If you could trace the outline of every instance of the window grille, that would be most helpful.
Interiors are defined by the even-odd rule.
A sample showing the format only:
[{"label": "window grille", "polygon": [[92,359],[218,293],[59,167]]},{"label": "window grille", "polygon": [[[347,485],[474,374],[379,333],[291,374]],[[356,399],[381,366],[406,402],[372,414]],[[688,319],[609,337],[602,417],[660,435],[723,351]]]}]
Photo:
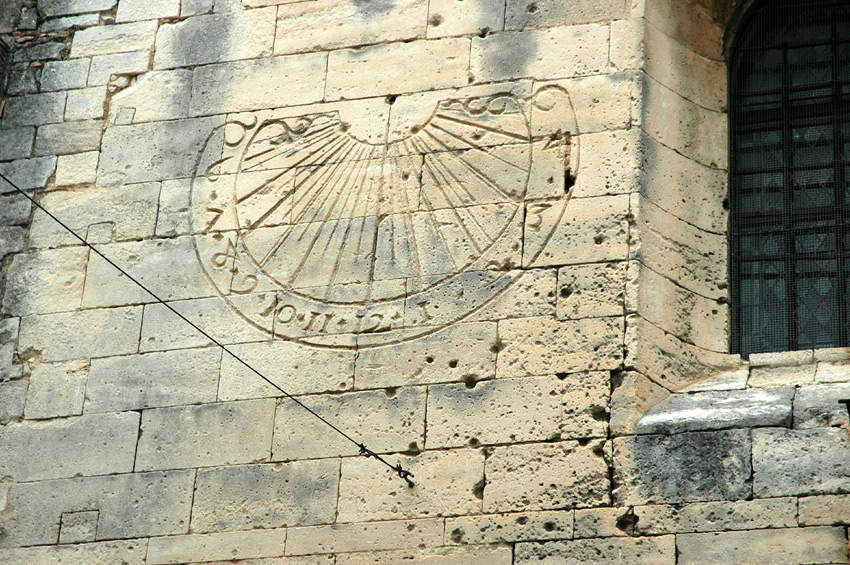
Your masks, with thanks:
[{"label": "window grille", "polygon": [[751,353],[826,347],[848,346],[850,245],[850,32],[850,2],[782,0],[769,2],[758,9],[740,36],[730,66],[731,188],[730,238],[732,307],[732,349],[746,357]]}]

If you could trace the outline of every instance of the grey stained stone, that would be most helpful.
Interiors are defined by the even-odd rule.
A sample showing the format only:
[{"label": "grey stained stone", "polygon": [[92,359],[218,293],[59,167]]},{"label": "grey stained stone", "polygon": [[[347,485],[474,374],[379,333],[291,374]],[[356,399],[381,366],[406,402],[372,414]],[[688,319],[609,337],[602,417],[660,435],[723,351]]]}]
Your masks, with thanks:
[{"label": "grey stained stone", "polygon": [[676,554],[674,536],[659,536],[642,538],[612,538],[546,542],[548,543],[525,543],[517,544],[515,562],[518,565],[546,564],[583,565],[611,565],[627,563],[631,565],[673,565],[676,561]]},{"label": "grey stained stone", "polygon": [[98,510],[97,540],[187,533],[188,529],[195,471],[167,471],[165,472],[131,473],[109,476],[74,478],[13,484],[9,496],[9,503],[15,510],[14,519],[1,524],[8,531],[3,545],[26,545],[55,543],[59,531],[63,513]]},{"label": "grey stained stone", "polygon": [[792,402],[794,395],[794,387],[779,387],[766,389],[750,389],[734,391],[714,391],[672,395],[646,413],[636,424],[636,433],[677,433],[677,432],[761,426],[777,426],[790,427]]},{"label": "grey stained stone", "polygon": [[119,0],[38,0],[38,8],[46,17],[55,16],[74,15],[79,14],[109,10],[117,4]]},{"label": "grey stained stone", "polygon": [[725,430],[708,432],[691,432],[672,435],[642,435],[615,439],[614,443],[615,497],[618,504],[674,503],[716,500],[739,500],[751,495],[751,443],[749,430]]},{"label": "grey stained stone", "polygon": [[[22,159],[6,163],[0,163],[0,172],[19,189],[26,190],[37,188],[44,188],[49,178],[54,172],[56,165],[56,157],[40,157],[31,159]],[[17,192],[17,191],[4,180],[0,179],[0,194]]]},{"label": "grey stained stone", "polygon": [[0,259],[8,254],[21,252],[24,249],[26,240],[26,231],[24,228],[15,226],[5,227],[0,226]]},{"label": "grey stained stone", "polygon": [[40,125],[61,122],[63,118],[66,94],[65,92],[50,92],[48,93],[26,95],[10,98],[5,107],[2,122],[2,127]]},{"label": "grey stained stone", "polygon": [[0,195],[0,224],[5,226],[22,225],[29,223],[30,213],[32,207],[31,202],[22,195],[17,193],[8,195]]},{"label": "grey stained stone", "polygon": [[99,148],[103,131],[103,123],[99,121],[92,121],[68,122],[58,124],[45,125],[38,128],[35,143],[35,152],[36,156],[69,154],[95,150]]},{"label": "grey stained stone", "polygon": [[37,78],[40,74],[40,68],[31,66],[29,63],[18,63],[11,66],[7,74],[6,92],[8,96],[17,96],[27,94],[33,94],[38,92],[38,82]]},{"label": "grey stained stone", "polygon": [[74,59],[62,61],[52,61],[45,63],[42,71],[40,84],[42,92],[80,88],[86,85],[90,64],[90,59]]},{"label": "grey stained stone", "polygon": [[756,497],[798,496],[816,494],[829,494],[850,493],[850,437],[845,429],[832,428],[824,429],[789,430],[785,429],[753,429],[753,447],[754,493]]},{"label": "grey stained stone", "polygon": [[199,470],[193,504],[191,528],[195,533],[302,525],[329,523],[334,522],[339,475],[339,462],[334,459],[322,459],[288,463],[221,467]]},{"label": "grey stained stone", "polygon": [[100,21],[100,16],[96,13],[85,14],[70,16],[55,18],[45,21],[41,28],[41,32],[46,32],[76,28],[84,28],[98,25]]},{"label": "grey stained stone", "polygon": [[839,404],[837,400],[850,398],[850,384],[823,384],[800,387],[794,400],[794,427],[798,429],[822,427],[832,427],[850,424],[850,418],[848,418],[848,410],[845,404]]},{"label": "grey stained stone", "polygon": [[22,417],[24,410],[27,392],[28,382],[24,380],[15,380],[6,382],[0,382],[0,425],[8,423],[10,419]]},{"label": "grey stained stone", "polygon": [[564,2],[557,0],[507,0],[505,28],[509,30],[560,26],[594,22],[609,21],[624,18],[628,13],[629,3],[624,0],[576,0],[569,2]]},{"label": "grey stained stone", "polygon": [[96,537],[98,517],[99,512],[95,510],[88,511],[62,512],[59,535],[59,543],[63,544],[89,542],[95,541]]},{"label": "grey stained stone", "polygon": [[47,41],[26,44],[23,48],[16,51],[13,58],[14,62],[32,62],[60,58],[62,52],[65,48],[65,42]]},{"label": "grey stained stone", "polygon": [[31,153],[35,134],[35,127],[21,127],[10,129],[0,130],[0,161],[7,161],[22,158],[29,157]]}]

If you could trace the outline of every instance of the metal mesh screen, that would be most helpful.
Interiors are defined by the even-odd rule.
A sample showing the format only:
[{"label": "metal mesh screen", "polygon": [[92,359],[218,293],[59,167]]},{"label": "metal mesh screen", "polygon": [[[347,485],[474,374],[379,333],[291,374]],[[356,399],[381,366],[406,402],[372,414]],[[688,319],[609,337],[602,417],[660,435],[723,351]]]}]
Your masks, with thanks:
[{"label": "metal mesh screen", "polygon": [[733,56],[730,78],[731,169],[732,337],[732,349],[747,357],[750,353],[825,347],[848,346],[848,270],[850,266],[850,38],[850,2],[773,1],[758,10],[742,34]]}]

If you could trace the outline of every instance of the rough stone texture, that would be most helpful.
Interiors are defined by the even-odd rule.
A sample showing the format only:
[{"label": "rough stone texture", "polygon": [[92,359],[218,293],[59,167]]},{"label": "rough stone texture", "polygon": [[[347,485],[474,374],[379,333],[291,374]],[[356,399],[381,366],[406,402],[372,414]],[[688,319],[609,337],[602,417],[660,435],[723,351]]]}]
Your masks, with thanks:
[{"label": "rough stone texture", "polygon": [[66,92],[50,92],[46,93],[15,97],[8,100],[4,110],[2,124],[4,128],[18,126],[37,126],[54,123],[61,122],[64,111],[66,99]]},{"label": "rough stone texture", "polygon": [[88,86],[103,85],[109,82],[111,76],[116,75],[135,75],[148,70],[150,56],[147,51],[133,51],[124,53],[115,53],[93,56],[91,59],[91,66],[89,71]]},{"label": "rough stone texture", "polygon": [[846,405],[838,403],[838,400],[850,398],[850,384],[838,384],[836,385],[827,385],[805,386],[799,388],[794,399],[794,427],[798,429],[803,428],[849,426],[850,422]]},{"label": "rough stone texture", "polygon": [[96,179],[96,173],[99,156],[99,151],[90,151],[71,155],[62,155],[58,157],[55,178],[56,186],[67,186],[94,183]]},{"label": "rough stone texture", "polygon": [[6,565],[30,565],[34,563],[61,563],[65,565],[87,565],[98,562],[106,563],[111,562],[118,562],[128,565],[142,565],[145,561],[147,543],[134,540],[125,542],[103,542],[92,544],[0,549],[0,558]]},{"label": "rough stone texture", "polygon": [[696,534],[684,534],[677,537],[679,556],[678,563],[685,565],[728,563],[790,563],[801,564],[841,563],[847,559],[844,547],[846,541],[843,528],[802,528],[787,530],[756,530],[744,532],[731,532]]},{"label": "rough stone texture", "polygon": [[557,317],[561,320],[594,317],[615,316],[623,314],[626,277],[626,262],[614,262],[597,265],[575,265],[558,269]]},{"label": "rough stone texture", "polygon": [[219,560],[245,559],[283,556],[286,538],[286,529],[261,529],[252,531],[158,537],[149,540],[146,564],[151,565],[181,564],[190,561],[198,561],[203,562]]},{"label": "rough stone texture", "polygon": [[799,522],[801,526],[832,525],[846,524],[850,519],[850,495],[824,495],[826,496],[799,497]]},{"label": "rough stone texture", "polygon": [[489,544],[505,542],[571,538],[573,531],[573,511],[543,511],[502,514],[490,514],[445,519],[446,543],[457,544]]},{"label": "rough stone texture", "polygon": [[508,0],[506,12],[506,30],[548,27],[570,24],[576,24],[607,21],[619,19],[625,17],[628,13],[629,4],[623,0],[605,0],[601,1],[583,0],[565,4],[556,0]]},{"label": "rough stone texture", "polygon": [[83,412],[83,405],[85,397],[89,367],[86,361],[72,361],[63,363],[41,363],[31,368],[26,404],[26,419],[43,419],[79,415]]},{"label": "rough stone texture", "polygon": [[96,531],[99,511],[64,512],[61,518],[59,536],[59,543],[62,544],[87,542],[95,541],[96,537]]},{"label": "rough stone texture", "polygon": [[550,564],[579,565],[628,563],[638,565],[673,565],[676,561],[676,551],[673,535],[644,538],[613,538],[594,540],[559,541],[539,544],[525,543],[517,544],[514,563],[519,564],[541,563]]},{"label": "rough stone texture", "polygon": [[30,156],[33,144],[35,133],[35,128],[31,127],[20,127],[0,130],[0,161],[9,161]]},{"label": "rough stone texture", "polygon": [[99,149],[102,132],[102,121],[81,121],[79,122],[67,122],[59,124],[50,124],[39,127],[35,141],[35,156],[54,155],[63,155]]},{"label": "rough stone texture", "polygon": [[747,386],[754,387],[772,387],[784,385],[803,385],[813,383],[816,371],[816,365],[810,363],[809,365],[765,367],[752,367]]},{"label": "rough stone texture", "polygon": [[28,385],[27,381],[17,380],[16,381],[0,382],[0,425],[7,424],[11,419],[23,417],[24,409],[27,395]]},{"label": "rough stone texture", "polygon": [[[20,189],[25,190],[42,187],[46,184],[48,179],[53,173],[55,169],[56,161],[56,157],[39,157],[30,159],[21,159],[8,163],[4,163],[0,164],[0,172]],[[0,179],[0,194],[12,192],[15,192],[15,189],[7,185],[6,181]]]},{"label": "rough stone texture", "polygon": [[837,362],[836,363],[826,362],[818,362],[815,377],[815,382],[845,382],[850,381],[850,364]]},{"label": "rough stone texture", "polygon": [[455,0],[433,0],[428,3],[429,11],[427,38],[445,37],[461,35],[484,34],[502,29],[504,25],[505,6],[503,2],[496,0],[476,0],[472,2],[459,2]]},{"label": "rough stone texture", "polygon": [[397,563],[410,562],[421,563],[425,565],[510,565],[512,557],[510,547],[479,546],[466,548],[442,548],[430,550],[417,550],[395,551],[373,553],[340,555],[337,560],[337,565],[367,565],[371,564],[388,565]]},{"label": "rough stone texture", "polygon": [[119,92],[111,98],[109,108],[109,123],[117,124],[122,113],[132,112],[132,123],[175,119],[188,117],[191,94],[193,71],[181,69],[170,71],[159,71],[149,72],[133,78],[129,86]]},{"label": "rough stone texture", "polygon": [[794,498],[775,498],[771,499],[728,502],[724,501],[699,503],[684,506],[654,505],[634,507],[634,511],[637,521],[634,527],[635,532],[642,535],[652,535],[688,532],[703,532],[721,530],[748,530],[766,528],[788,528],[797,526],[797,505]]},{"label": "rough stone texture", "polygon": [[78,60],[60,61],[52,61],[45,63],[42,70],[40,86],[43,92],[79,88],[86,86],[90,63],[90,59],[76,59]]},{"label": "rough stone texture", "polygon": [[391,521],[323,526],[295,527],[288,530],[286,555],[299,555],[317,553],[340,553],[387,550],[423,546],[436,546],[441,544],[443,535],[443,521],[435,519],[419,519],[415,520]]},{"label": "rough stone texture", "polygon": [[108,26],[98,26],[75,32],[71,50],[71,58],[84,57],[134,51],[147,50],[152,47],[157,28],[157,21],[146,21],[145,22],[131,23]]},{"label": "rough stone texture", "polygon": [[614,492],[616,502],[620,505],[667,502],[672,503],[717,500],[736,500],[747,498],[752,492],[750,478],[752,470],[750,458],[751,442],[748,430],[727,430],[729,431],[683,433],[670,436],[654,435],[623,437],[614,440],[614,480],[617,487]]},{"label": "rough stone texture", "polygon": [[31,254],[19,254],[15,256],[9,269],[3,304],[3,314],[18,316],[22,315],[69,311],[79,308],[85,274],[85,267],[88,257],[88,250],[81,246],[61,249],[47,250]]},{"label": "rough stone texture", "polygon": [[121,0],[118,7],[116,21],[124,22],[151,19],[168,18],[179,16],[181,3],[180,0]]}]

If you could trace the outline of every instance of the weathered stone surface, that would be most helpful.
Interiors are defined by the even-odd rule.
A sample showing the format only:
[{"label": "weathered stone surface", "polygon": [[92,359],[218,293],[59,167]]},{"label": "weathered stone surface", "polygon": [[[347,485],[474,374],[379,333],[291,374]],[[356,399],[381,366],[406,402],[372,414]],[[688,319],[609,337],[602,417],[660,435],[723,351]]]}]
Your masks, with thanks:
[{"label": "weathered stone surface", "polygon": [[603,369],[615,369],[622,361],[622,318],[591,318],[559,322],[547,317],[539,317],[499,321],[499,335],[503,348],[499,353],[496,377],[508,377]]},{"label": "weathered stone surface", "polygon": [[337,559],[337,565],[365,565],[372,564],[385,565],[408,562],[420,563],[424,565],[509,565],[513,562],[510,547],[479,546],[466,548],[440,548],[382,552],[378,553],[342,554]]},{"label": "weathered stone surface", "polygon": [[32,350],[38,352],[42,361],[58,361],[134,353],[138,347],[138,338],[141,321],[141,307],[102,309],[22,317],[18,349],[22,352]]},{"label": "weathered stone surface", "polygon": [[685,388],[678,392],[689,393],[728,390],[742,390],[746,388],[746,384],[749,377],[749,368],[746,366],[740,368],[722,372],[702,381]]},{"label": "weathered stone surface", "polygon": [[0,130],[0,161],[6,161],[29,157],[31,154],[35,133],[35,128],[31,127],[20,127]]},{"label": "weathered stone surface", "polygon": [[24,380],[16,380],[7,382],[0,382],[0,425],[6,424],[9,420],[22,417],[24,413],[24,408],[27,396],[28,382]]},{"label": "weathered stone surface", "polygon": [[[577,139],[581,149],[581,157],[577,173],[573,193],[576,198],[584,198],[627,193],[634,190],[637,177],[634,166],[637,161],[636,148],[637,131],[620,130],[618,131],[604,131],[596,133],[584,133]],[[581,112],[577,109],[577,119],[582,117]],[[606,98],[611,93],[606,90]],[[580,174],[586,170],[588,174]],[[577,97],[574,93],[573,98]]]},{"label": "weathered stone surface", "polygon": [[453,518],[447,518],[445,527],[446,537],[445,544],[489,544],[506,542],[571,538],[573,534],[573,510],[491,514]]},{"label": "weathered stone surface", "polygon": [[133,410],[155,407],[212,402],[216,400],[221,352],[218,348],[197,349],[97,359],[92,360],[85,393],[86,399],[85,412],[103,412]]},{"label": "weathered stone surface", "polygon": [[841,563],[847,559],[844,549],[846,541],[843,528],[816,527],[806,528],[767,530],[755,530],[742,532],[701,533],[677,535],[678,564],[689,565],[725,563],[788,563],[801,564]]},{"label": "weathered stone surface", "polygon": [[192,508],[191,532],[200,533],[228,530],[266,528],[334,522],[339,476],[339,461],[334,459],[311,461],[302,461],[285,464],[247,465],[202,469],[198,471]]},{"label": "weathered stone surface", "polygon": [[789,366],[808,365],[814,363],[814,350],[800,350],[798,351],[787,351],[763,353],[751,353],[749,360],[750,366],[754,368],[758,367],[779,366]]},{"label": "weathered stone surface", "polygon": [[71,155],[60,155],[57,160],[55,180],[57,186],[67,186],[90,183],[94,183],[96,179],[97,165],[99,157],[99,151],[90,151],[82,153],[78,153]]},{"label": "weathered stone surface", "polygon": [[633,513],[631,508],[613,507],[601,507],[599,508],[577,509],[575,513],[575,519],[574,538],[600,538],[629,535],[633,535],[634,531],[633,522]]},{"label": "weathered stone surface", "polygon": [[730,502],[722,501],[690,504],[681,506],[661,505],[638,506],[634,508],[634,514],[637,519],[634,528],[637,535],[652,535],[688,532],[702,532],[722,530],[748,530],[764,528],[779,528],[796,527],[797,507],[795,498],[774,498]]},{"label": "weathered stone surface", "polygon": [[[362,392],[337,395],[309,396],[299,399],[311,409],[330,421],[345,427],[346,433],[376,452],[381,453],[422,449],[425,436],[425,389],[420,387],[395,390]],[[357,447],[334,431],[302,407],[285,398],[279,402],[275,418],[275,429],[272,453],[273,460],[291,460],[350,455],[357,455]]]},{"label": "weathered stone surface", "polygon": [[146,543],[136,540],[125,542],[103,542],[91,544],[0,549],[0,560],[7,565],[31,565],[35,563],[62,563],[62,565],[89,565],[93,563],[107,563],[114,562],[129,565],[141,565],[145,563]]},{"label": "weathered stone surface", "polygon": [[[657,0],[651,0],[644,6],[644,13],[648,22],[679,42],[708,58],[721,59],[722,55],[724,27],[714,15],[722,13],[718,6],[712,6],[712,2],[699,2],[687,5],[670,4]],[[720,18],[729,17],[725,15]]]},{"label": "weathered stone surface", "polygon": [[66,92],[47,92],[49,93],[35,94],[9,98],[4,109],[2,125],[5,127],[40,125],[61,122],[64,111],[66,99]]},{"label": "weathered stone surface", "polygon": [[18,253],[24,250],[26,242],[26,230],[21,227],[0,227],[0,258],[12,253]]},{"label": "weathered stone surface", "polygon": [[[481,492],[484,474],[484,454],[477,450],[463,449],[459,450],[426,452],[414,457],[391,457],[414,475],[415,487],[410,488],[393,472],[374,460],[365,458],[344,458],[342,462],[337,522],[350,522],[466,514],[481,511]],[[386,496],[374,497],[367,493],[384,492]]]},{"label": "weathered stone surface", "polygon": [[[0,476],[7,476],[16,481],[33,481],[69,477],[76,475],[96,475],[132,471],[139,416],[134,413],[92,415],[47,422],[13,422],[6,425],[0,440]],[[27,456],[23,458],[19,455],[25,452]]]},{"label": "weathered stone surface", "polygon": [[284,54],[308,51],[323,51],[345,47],[392,41],[407,40],[424,36],[428,11],[428,2],[424,0],[407,0],[386,4],[357,4],[341,0],[333,0],[319,3],[301,2],[284,4],[277,11],[277,26],[274,50],[275,54]]},{"label": "weathered stone surface", "polygon": [[132,112],[132,122],[136,123],[184,118],[188,116],[191,95],[193,71],[186,69],[179,69],[171,71],[156,71],[146,73],[132,79],[129,86],[119,92],[111,98],[109,108],[109,123],[115,124],[120,113]]},{"label": "weathered stone surface", "polygon": [[71,58],[84,57],[134,51],[148,50],[152,47],[157,28],[157,21],[145,21],[141,22],[104,26],[98,26],[79,31],[74,36],[71,51]]},{"label": "weathered stone surface", "polygon": [[573,26],[489,35],[483,38],[473,37],[470,70],[476,82],[486,82],[528,77],[543,79],[566,78],[585,75],[599,74],[606,68],[608,61],[608,45],[609,31],[608,26],[592,24],[579,26]]},{"label": "weathered stone surface", "polygon": [[116,18],[116,22],[124,22],[153,19],[168,18],[177,17],[180,13],[180,8],[181,4],[180,0],[121,0],[118,7]]},{"label": "weathered stone surface", "polygon": [[362,350],[358,354],[355,369],[355,383],[357,388],[389,387],[442,382],[459,382],[467,379],[482,380],[494,377],[498,346],[496,324],[485,322],[457,324],[441,331],[420,339],[399,344]]},{"label": "weathered stone surface", "polygon": [[824,495],[826,496],[799,497],[799,522],[801,526],[826,525],[837,525],[850,523],[850,495]]},{"label": "weathered stone surface", "polygon": [[137,183],[192,176],[199,151],[214,128],[222,123],[222,117],[192,119],[109,127],[104,133],[98,172],[98,181],[101,186],[114,187],[124,184]]},{"label": "weathered stone surface", "polygon": [[787,385],[804,385],[813,383],[816,371],[816,364],[808,365],[784,366],[752,367],[748,383],[748,387],[771,387]]},{"label": "weathered stone surface", "polygon": [[52,61],[45,63],[42,71],[40,84],[42,92],[61,90],[66,90],[74,88],[81,88],[86,86],[90,63],[90,59],[76,59],[78,60],[56,61]]},{"label": "weathered stone surface", "polygon": [[850,422],[846,405],[836,402],[840,399],[850,398],[850,384],[837,384],[833,385],[813,385],[800,387],[794,399],[794,427],[798,429],[805,428],[847,426]]},{"label": "weathered stone surface", "polygon": [[8,343],[0,345],[0,381],[4,381],[14,379],[20,379],[23,375],[23,368],[15,354],[16,347],[16,343]]},{"label": "weathered stone surface", "polygon": [[29,44],[25,48],[17,50],[13,57],[13,62],[33,62],[40,63],[47,60],[60,58],[62,52],[65,47],[64,42],[61,42],[48,40]]},{"label": "weathered stone surface", "polygon": [[[20,189],[25,190],[36,188],[44,188],[55,169],[56,157],[39,157],[30,159],[21,159],[7,163],[0,163],[0,172]],[[10,187],[5,180],[0,179],[0,194],[15,192],[15,188]]]},{"label": "weathered stone surface", "polygon": [[258,462],[268,460],[271,446],[274,405],[274,400],[264,399],[179,407],[157,408],[145,410],[142,415],[141,435],[136,456],[136,470],[168,469]]},{"label": "weathered stone surface", "polygon": [[431,38],[478,34],[485,34],[495,31],[500,31],[504,26],[505,4],[497,0],[475,0],[471,2],[458,2],[454,0],[433,0],[429,3],[427,37]]},{"label": "weathered stone surface", "polygon": [[96,150],[100,147],[103,123],[99,121],[80,121],[78,122],[67,122],[59,124],[50,124],[39,127],[35,142],[35,152],[36,156],[53,155],[61,155]]},{"label": "weathered stone surface", "polygon": [[54,544],[60,533],[60,520],[63,513],[95,510],[99,513],[96,540],[179,534],[187,532],[193,492],[194,471],[169,471],[167,472],[131,473],[109,476],[74,478],[14,484],[9,495],[9,504],[14,508],[14,519],[3,525],[8,533],[3,543],[12,545]]},{"label": "weathered stone surface", "polygon": [[511,318],[535,316],[550,316],[554,314],[556,293],[557,273],[556,269],[529,269],[522,272],[511,286],[503,293],[471,316],[465,319],[469,321],[496,320]]},{"label": "weathered stone surface", "polygon": [[564,442],[552,444],[529,444],[495,448],[486,463],[486,487],[484,491],[484,512],[496,512],[581,507],[608,504],[610,500],[610,485],[608,461],[610,450],[602,440],[595,440],[584,446],[576,442]]},{"label": "weathered stone surface", "polygon": [[180,179],[171,181],[164,181],[161,186],[155,234],[160,237],[171,237],[191,233],[190,204],[190,179]]},{"label": "weathered stone surface", "polygon": [[92,12],[97,12],[109,10],[117,4],[118,0],[40,0],[38,4],[39,10],[49,17],[56,16],[82,14]]},{"label": "weathered stone surface", "polygon": [[776,429],[753,429],[753,446],[754,494],[758,497],[849,493],[850,489],[850,439],[845,429],[823,429],[794,430]]},{"label": "weathered stone surface", "polygon": [[300,555],[316,553],[340,553],[389,550],[416,547],[432,547],[441,545],[443,536],[443,520],[433,519],[418,519],[414,520],[336,524],[329,526],[311,526],[289,528],[287,538],[287,555]]},{"label": "weathered stone surface", "polygon": [[557,316],[559,320],[623,315],[624,309],[624,298],[626,279],[626,261],[587,265],[575,265],[558,269],[558,289]]},{"label": "weathered stone surface", "polygon": [[[20,225],[28,224],[32,207],[31,203],[21,194],[16,193],[8,195],[0,195],[0,224],[7,226]],[[4,322],[0,320],[0,328]]]},{"label": "weathered stone surface", "polygon": [[31,370],[27,395],[26,419],[41,419],[70,416],[82,414],[86,390],[87,377],[89,370],[88,361],[71,361],[63,363],[41,363],[35,366]]},{"label": "weathered stone surface", "polygon": [[507,0],[506,18],[505,26],[507,30],[549,27],[616,20],[625,17],[628,13],[629,3],[624,0],[605,0],[601,1],[583,0],[567,3],[560,2],[556,0]]},{"label": "weathered stone surface", "polygon": [[95,13],[88,13],[51,19],[44,22],[40,28],[42,32],[46,32],[76,28],[84,28],[99,24],[100,20],[99,14]]},{"label": "weathered stone surface", "polygon": [[638,420],[636,427],[636,433],[674,433],[688,431],[765,426],[790,427],[792,414],[792,402],[795,392],[794,387],[778,387],[765,389],[750,389],[738,391],[716,391],[675,394],[654,407]]},{"label": "weathered stone surface", "polygon": [[532,543],[517,544],[514,564],[518,564],[599,565],[626,563],[637,565],[673,565],[676,561],[676,553],[674,535],[642,538],[610,538],[599,540],[584,540],[549,542],[540,544]]},{"label": "weathered stone surface", "polygon": [[[632,125],[632,117],[635,93],[635,77],[630,73],[615,73],[609,74],[534,83],[536,91],[547,86],[559,86],[567,91],[572,105],[579,131],[583,135],[600,132],[609,133],[615,130],[629,129]],[[604,182],[606,175],[600,171],[588,167],[599,180]],[[626,168],[618,172],[620,175],[633,176],[635,171]],[[633,161],[638,160],[633,146]],[[581,195],[576,191],[577,196],[595,196],[596,194]],[[571,157],[571,165],[575,169],[574,165]],[[579,170],[584,166],[580,163]],[[531,119],[534,123],[534,114]]]},{"label": "weathered stone surface", "polygon": [[609,60],[611,70],[631,70],[644,68],[647,57],[644,39],[646,25],[642,19],[633,18],[629,19],[618,20],[611,23],[610,46]]},{"label": "weathered stone surface", "polygon": [[59,544],[79,543],[95,541],[98,517],[98,510],[91,511],[63,512],[61,518],[59,533]]},{"label": "weathered stone surface", "polygon": [[221,560],[245,559],[283,556],[287,529],[261,529],[249,531],[158,537],[149,540],[146,564],[151,565],[181,564],[191,562],[203,562]]},{"label": "weathered stone surface", "polygon": [[[468,83],[469,61],[469,39],[452,38],[425,42],[397,43],[373,46],[355,50],[351,49],[333,51],[329,54],[326,93],[327,99],[332,100],[411,92],[463,86]],[[407,64],[413,60],[417,61],[416,67]]]},{"label": "weathered stone surface", "polygon": [[72,90],[68,92],[64,116],[66,121],[87,120],[98,120],[103,118],[105,113],[104,107],[106,99],[107,89],[102,86]]},{"label": "weathered stone surface", "polygon": [[824,362],[817,363],[815,378],[815,382],[845,382],[850,381],[850,364],[843,362]]},{"label": "weathered stone surface", "polygon": [[634,436],[614,439],[614,481],[618,485],[613,494],[618,505],[632,504],[693,502],[715,500],[738,500],[748,497],[752,491],[750,480],[752,468],[750,458],[751,442],[748,430],[728,430],[713,432],[690,432],[670,436],[656,435]]},{"label": "weathered stone surface", "polygon": [[149,66],[150,54],[146,51],[132,51],[124,53],[118,53],[102,55],[98,55],[91,58],[91,66],[89,71],[88,84],[91,86],[100,85],[104,85],[109,82],[111,76],[116,75],[135,75],[147,71]]}]

